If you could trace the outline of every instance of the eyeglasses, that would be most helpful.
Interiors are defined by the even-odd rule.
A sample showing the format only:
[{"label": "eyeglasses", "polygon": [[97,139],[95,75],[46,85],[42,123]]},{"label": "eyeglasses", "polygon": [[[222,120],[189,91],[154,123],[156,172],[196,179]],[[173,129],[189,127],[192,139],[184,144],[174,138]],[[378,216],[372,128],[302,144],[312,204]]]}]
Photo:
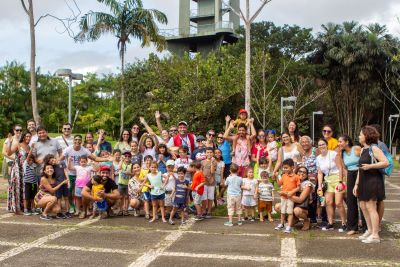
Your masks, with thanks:
[{"label": "eyeglasses", "polygon": [[22,129],[15,129],[16,132],[22,132]]},{"label": "eyeglasses", "polygon": [[333,131],[329,130],[323,130],[323,133],[331,133]]},{"label": "eyeglasses", "polygon": [[71,130],[71,128],[63,128],[63,130],[67,131]]}]

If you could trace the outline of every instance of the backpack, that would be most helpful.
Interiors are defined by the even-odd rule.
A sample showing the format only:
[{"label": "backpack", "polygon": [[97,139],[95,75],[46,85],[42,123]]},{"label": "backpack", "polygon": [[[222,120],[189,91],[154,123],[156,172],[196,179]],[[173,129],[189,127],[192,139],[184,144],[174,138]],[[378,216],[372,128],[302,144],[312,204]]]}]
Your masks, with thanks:
[{"label": "backpack", "polygon": [[[392,173],[394,168],[393,159],[393,158],[389,151],[385,149],[381,149],[387,159],[390,165],[385,168],[379,169],[379,172],[383,175],[390,176]],[[372,147],[372,146],[376,146],[379,148],[376,144],[374,144],[369,147],[369,153],[371,157],[371,164],[375,163],[377,162],[373,154]]]}]

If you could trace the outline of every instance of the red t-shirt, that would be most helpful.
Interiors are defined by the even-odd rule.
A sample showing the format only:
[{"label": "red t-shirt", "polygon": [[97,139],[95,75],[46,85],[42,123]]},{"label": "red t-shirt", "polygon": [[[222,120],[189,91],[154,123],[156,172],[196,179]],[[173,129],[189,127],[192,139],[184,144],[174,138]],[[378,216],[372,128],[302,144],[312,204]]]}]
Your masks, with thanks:
[{"label": "red t-shirt", "polygon": [[[205,178],[204,174],[200,171],[196,171],[194,175],[193,174],[191,190],[194,191],[195,191],[195,188],[200,184],[205,182]],[[196,193],[200,195],[203,195],[204,189],[204,185],[200,187],[199,187]]]},{"label": "red t-shirt", "polygon": [[256,157],[257,159],[257,155],[259,152],[259,158],[267,158],[268,156],[267,144],[263,145],[259,143],[257,143],[253,145],[251,151],[252,156]]}]

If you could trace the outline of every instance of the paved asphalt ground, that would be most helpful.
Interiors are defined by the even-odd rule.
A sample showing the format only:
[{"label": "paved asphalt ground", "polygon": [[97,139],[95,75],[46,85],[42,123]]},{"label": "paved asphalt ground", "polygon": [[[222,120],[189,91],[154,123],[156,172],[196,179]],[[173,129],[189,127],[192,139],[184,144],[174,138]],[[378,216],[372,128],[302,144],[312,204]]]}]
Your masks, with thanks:
[{"label": "paved asphalt ground", "polygon": [[0,266],[162,266],[266,266],[342,266],[346,265],[363,266],[400,266],[400,173],[396,173],[387,181],[386,188],[387,196],[384,228],[382,232],[382,243],[373,245],[363,244],[356,237],[349,237],[336,231],[327,233],[315,228],[305,233],[298,229],[290,235],[273,230],[276,224],[255,222],[233,227],[225,227],[223,224],[226,218],[214,218],[198,222],[191,221],[185,226],[172,226],[159,221],[153,224],[148,223],[143,217],[121,217],[102,220],[82,220],[78,219],[43,221],[36,216],[18,216],[5,212],[4,201],[0,203]]}]

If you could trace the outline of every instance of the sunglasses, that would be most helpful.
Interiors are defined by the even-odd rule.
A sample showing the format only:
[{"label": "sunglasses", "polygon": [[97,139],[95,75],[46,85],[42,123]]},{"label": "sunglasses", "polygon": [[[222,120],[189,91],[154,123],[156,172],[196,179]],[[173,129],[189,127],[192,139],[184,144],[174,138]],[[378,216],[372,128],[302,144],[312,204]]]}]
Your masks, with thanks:
[{"label": "sunglasses", "polygon": [[223,139],[223,136],[218,136],[217,139]]},{"label": "sunglasses", "polygon": [[214,135],[215,137],[215,133],[208,133],[208,135],[213,137]]},{"label": "sunglasses", "polygon": [[15,129],[16,132],[22,132],[22,129]]},{"label": "sunglasses", "polygon": [[68,131],[72,130],[70,129],[72,128],[63,128],[63,130]]},{"label": "sunglasses", "polygon": [[331,133],[333,131],[329,130],[323,130],[323,133]]}]

